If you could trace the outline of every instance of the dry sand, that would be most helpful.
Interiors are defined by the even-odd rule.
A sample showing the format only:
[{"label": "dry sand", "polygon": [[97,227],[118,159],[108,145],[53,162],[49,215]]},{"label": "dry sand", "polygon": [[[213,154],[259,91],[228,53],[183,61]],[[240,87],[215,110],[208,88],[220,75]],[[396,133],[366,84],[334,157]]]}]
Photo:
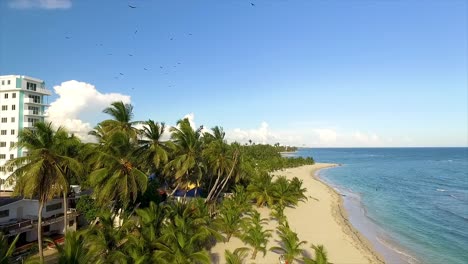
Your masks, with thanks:
[{"label": "dry sand", "polygon": [[[307,188],[306,196],[309,198],[306,202],[302,202],[295,208],[286,208],[285,211],[291,229],[297,233],[300,240],[304,240],[308,242],[304,248],[309,256],[313,256],[313,251],[310,247],[311,243],[315,245],[323,244],[328,253],[329,261],[335,264],[346,264],[383,263],[383,258],[376,253],[369,242],[351,226],[344,210],[341,196],[330,187],[318,180],[315,175],[318,170],[338,166],[334,164],[316,163],[317,164],[288,169],[274,173],[275,176],[283,175],[289,178],[297,177],[303,181],[303,187]],[[225,263],[224,252],[228,248],[231,252],[240,247],[249,247],[236,237],[232,237],[228,243],[218,243],[211,249],[212,263]],[[268,251],[264,257],[259,251],[255,260],[250,260],[250,254],[246,263],[269,264],[274,264],[279,263],[278,259],[279,255],[274,252]],[[267,246],[268,249],[274,246],[279,246],[278,237],[276,233],[277,224],[276,220],[270,220],[267,229],[274,230],[273,235]],[[269,218],[270,209],[265,208],[257,208],[263,217]]]}]

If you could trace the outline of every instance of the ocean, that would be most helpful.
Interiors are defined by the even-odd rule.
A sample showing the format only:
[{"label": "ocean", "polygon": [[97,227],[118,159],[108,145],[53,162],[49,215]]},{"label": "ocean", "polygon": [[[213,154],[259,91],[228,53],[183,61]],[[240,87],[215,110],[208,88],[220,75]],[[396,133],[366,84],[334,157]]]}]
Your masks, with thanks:
[{"label": "ocean", "polygon": [[320,171],[319,177],[337,190],[344,197],[344,204],[352,224],[369,240],[388,263],[468,264],[468,148],[340,148],[314,149],[302,148],[292,156],[313,157],[316,162],[338,163],[343,166]]}]

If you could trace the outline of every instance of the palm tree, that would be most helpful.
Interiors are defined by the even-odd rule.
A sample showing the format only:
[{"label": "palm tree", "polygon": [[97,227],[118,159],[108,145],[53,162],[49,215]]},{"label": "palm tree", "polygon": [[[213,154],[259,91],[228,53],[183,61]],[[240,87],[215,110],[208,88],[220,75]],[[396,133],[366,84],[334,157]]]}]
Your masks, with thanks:
[{"label": "palm tree", "polygon": [[269,250],[282,253],[287,261],[287,263],[291,263],[295,260],[297,256],[301,255],[303,251],[301,248],[302,245],[308,243],[305,241],[300,241],[296,233],[291,230],[287,222],[285,222],[279,226],[277,232],[281,240],[281,247],[273,247]]},{"label": "palm tree", "polygon": [[227,242],[229,242],[232,235],[240,236],[240,232],[239,232],[245,221],[243,215],[244,211],[239,210],[240,208],[236,205],[234,200],[230,199],[225,199],[222,203],[219,212],[216,217],[214,222],[218,230],[225,234]]},{"label": "palm tree", "polygon": [[15,246],[18,239],[19,239],[19,235],[17,235],[11,244],[8,241],[7,237],[3,235],[4,234],[0,232],[0,264],[6,264],[10,263],[9,260],[13,253],[16,248]]},{"label": "palm tree", "polygon": [[122,131],[128,134],[132,140],[136,141],[138,134],[138,130],[133,126],[142,122],[136,121],[132,121],[133,117],[133,106],[130,104],[125,104],[121,101],[111,103],[111,106],[104,109],[103,112],[112,116],[114,118],[110,120],[101,121],[100,126],[104,134],[110,134],[116,131]]},{"label": "palm tree", "polygon": [[144,155],[144,164],[151,164],[150,168],[148,173],[153,173],[168,161],[168,153],[169,147],[167,142],[163,142],[162,139],[165,129],[165,123],[156,123],[152,120],[147,120],[149,121],[144,122],[144,126],[141,130],[142,139],[140,141],[140,148],[136,151],[137,155]]},{"label": "palm tree", "polygon": [[327,253],[323,245],[316,245],[318,246],[312,245],[313,250],[314,248],[315,254],[315,260],[307,257],[304,257],[303,260],[305,264],[331,264],[333,263],[329,262],[328,261]]},{"label": "palm tree", "polygon": [[164,218],[164,208],[155,204],[155,203],[151,201],[149,207],[144,209],[136,209],[136,213],[138,217],[139,227],[138,226],[139,232],[146,243],[146,244],[151,246],[156,243],[161,234],[161,230],[163,226]]},{"label": "palm tree", "polygon": [[245,247],[241,247],[234,250],[234,252],[228,251],[230,250],[225,250],[225,254],[226,264],[243,264],[248,255],[248,253],[250,250],[250,249]]},{"label": "palm tree", "polygon": [[86,236],[88,239],[88,250],[92,257],[91,262],[96,263],[126,263],[127,257],[128,257],[125,251],[126,244],[129,240],[130,235],[133,231],[135,225],[131,220],[124,219],[120,226],[115,226],[115,219],[116,215],[108,211],[102,211],[99,217],[99,223],[87,230]]},{"label": "palm tree", "polygon": [[257,177],[253,179],[251,183],[248,185],[247,190],[250,194],[252,198],[256,200],[257,206],[261,207],[265,205],[265,204],[271,206],[274,204],[274,200],[272,192],[273,191],[272,176],[268,175],[268,173],[264,172]]},{"label": "palm tree", "polygon": [[175,263],[179,264],[198,263],[210,263],[209,253],[203,248],[211,238],[219,238],[220,236],[211,226],[211,220],[203,200],[197,199],[184,203],[178,203],[172,204],[167,207],[166,220],[161,232],[160,242],[156,244],[158,249],[153,252],[153,262],[158,263]]},{"label": "palm tree", "polygon": [[205,169],[201,154],[203,147],[203,143],[201,139],[201,126],[198,130],[193,130],[188,119],[186,118],[177,122],[178,127],[173,127],[170,129],[171,133],[171,138],[175,146],[175,157],[166,164],[164,171],[165,175],[172,175],[178,186],[185,185],[192,183],[199,185]]},{"label": "palm tree", "polygon": [[116,131],[110,135],[108,142],[97,150],[92,162],[94,165],[94,169],[89,176],[90,184],[94,189],[98,203],[102,205],[111,202],[120,206],[125,209],[131,201],[135,201],[139,192],[143,193],[146,190],[148,178],[138,167],[140,161],[137,156],[133,154],[135,149],[135,145],[128,134],[120,131]]},{"label": "palm tree", "polygon": [[268,222],[266,218],[261,219],[260,214],[256,211],[252,212],[249,216],[247,224],[244,225],[243,230],[242,240],[246,243],[253,247],[253,251],[251,259],[255,259],[258,251],[262,251],[265,256],[266,252],[268,241],[271,236],[271,230],[264,230],[263,226]]},{"label": "palm tree", "polygon": [[65,245],[58,245],[55,241],[49,239],[45,239],[50,243],[54,243],[56,248],[58,252],[58,264],[83,264],[90,263],[91,257],[87,249],[87,245],[86,238],[82,232],[78,231],[68,231],[65,236]]},{"label": "palm tree", "polygon": [[[35,124],[33,129],[25,129],[19,132],[18,139],[17,148],[22,149],[27,149],[28,153],[26,156],[16,158],[8,162],[6,166],[17,168],[10,177],[15,178],[19,184],[15,186],[15,191],[20,194],[26,197],[37,197],[39,202],[38,213],[38,244],[40,260],[43,263],[42,232],[42,212],[45,204],[56,195],[63,193],[65,198],[68,189],[67,174],[64,170],[65,168],[74,174],[79,175],[81,166],[78,161],[64,155],[63,147],[67,145],[68,134],[64,129],[60,127],[55,131],[52,127],[52,123],[45,123],[39,122]],[[66,209],[66,204],[63,208]]]}]

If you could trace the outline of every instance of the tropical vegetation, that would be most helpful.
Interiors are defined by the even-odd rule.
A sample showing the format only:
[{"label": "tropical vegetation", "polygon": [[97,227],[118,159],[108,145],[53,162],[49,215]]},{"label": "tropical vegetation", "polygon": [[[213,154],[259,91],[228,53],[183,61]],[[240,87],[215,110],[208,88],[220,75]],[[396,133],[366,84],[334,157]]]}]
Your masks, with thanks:
[{"label": "tropical vegetation", "polygon": [[[16,182],[16,193],[39,200],[38,217],[38,226],[41,226],[43,206],[51,199],[61,195],[66,206],[70,184],[79,183],[83,189],[91,189],[93,194],[81,196],[77,203],[77,208],[90,225],[77,232],[68,231],[63,245],[56,245],[61,263],[79,263],[83,260],[94,263],[210,263],[209,247],[219,241],[229,241],[233,235],[241,239],[252,248],[252,256],[254,260],[258,252],[265,254],[272,230],[265,230],[266,218],[262,218],[253,208],[253,204],[271,207],[281,215],[285,207],[293,207],[306,198],[300,180],[281,177],[272,178],[270,172],[281,169],[315,163],[311,158],[285,158],[279,153],[285,149],[278,145],[228,143],[222,128],[218,126],[208,129],[201,126],[195,129],[188,119],[180,119],[175,127],[167,127],[164,122],[146,121],[134,121],[133,106],[120,102],[115,102],[103,111],[111,117],[99,123],[89,134],[95,137],[95,142],[84,143],[61,127],[55,129],[52,123],[36,123],[33,129],[24,129],[19,134],[17,147],[28,154],[10,161],[9,166],[15,170],[12,176]],[[176,191],[186,191],[194,188],[200,198],[185,199],[177,202],[172,198]],[[231,263],[243,262],[247,249],[230,252],[226,256]],[[38,228],[39,261],[43,263],[42,229]],[[68,208],[64,206],[65,222]]]}]

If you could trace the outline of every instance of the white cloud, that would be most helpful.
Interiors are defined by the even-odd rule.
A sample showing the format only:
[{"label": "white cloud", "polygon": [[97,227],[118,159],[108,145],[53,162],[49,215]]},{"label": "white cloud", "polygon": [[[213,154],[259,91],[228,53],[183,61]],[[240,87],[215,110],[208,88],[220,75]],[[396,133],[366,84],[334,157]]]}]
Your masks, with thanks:
[{"label": "white cloud", "polygon": [[122,101],[125,103],[130,103],[130,96],[117,93],[108,93],[104,94],[98,91],[93,85],[84,82],[72,81],[63,82],[62,84],[54,87],[55,92],[59,97],[55,101],[51,103],[47,111],[48,116],[47,120],[58,126],[63,126],[83,140],[88,141],[93,140],[87,133],[100,121],[109,117],[102,113],[102,110],[107,107],[113,102],[118,101]]},{"label": "white cloud", "polygon": [[230,131],[226,131],[226,138],[230,141],[236,141],[242,143],[246,143],[250,140],[255,143],[264,144],[273,144],[277,142],[281,138],[278,133],[273,133],[269,128],[268,123],[262,122],[258,128],[254,129],[243,130],[239,128]]},{"label": "white cloud", "polygon": [[34,8],[51,9],[66,9],[71,8],[72,4],[72,0],[10,0],[9,5],[11,8],[24,9]]}]

